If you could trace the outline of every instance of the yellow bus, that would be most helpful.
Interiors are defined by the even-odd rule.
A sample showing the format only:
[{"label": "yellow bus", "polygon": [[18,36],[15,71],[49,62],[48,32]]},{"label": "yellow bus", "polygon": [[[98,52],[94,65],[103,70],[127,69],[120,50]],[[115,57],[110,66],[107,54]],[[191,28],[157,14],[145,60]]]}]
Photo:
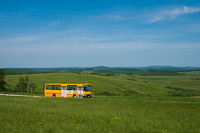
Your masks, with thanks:
[{"label": "yellow bus", "polygon": [[53,83],[46,83],[44,89],[44,96],[47,97],[74,97],[83,98],[85,97],[90,98],[92,97],[92,93],[90,84],[69,84]]}]

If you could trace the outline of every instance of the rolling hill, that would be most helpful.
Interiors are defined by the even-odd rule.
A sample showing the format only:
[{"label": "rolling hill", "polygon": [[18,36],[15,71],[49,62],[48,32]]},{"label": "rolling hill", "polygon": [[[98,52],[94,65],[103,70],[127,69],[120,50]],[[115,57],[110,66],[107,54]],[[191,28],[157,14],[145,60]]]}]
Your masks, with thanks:
[{"label": "rolling hill", "polygon": [[151,96],[158,95],[167,95],[167,93],[172,90],[170,90],[164,87],[159,86],[152,84],[150,84],[143,82],[131,80],[127,80],[127,78],[115,77],[111,77],[95,75],[85,74],[65,73],[45,73],[41,74],[37,74],[17,75],[7,75],[6,78],[6,82],[7,82],[9,86],[9,90],[14,91],[15,85],[17,84],[19,77],[23,77],[28,76],[37,86],[37,87],[35,91],[37,93],[42,93],[43,91],[43,87],[45,83],[87,83],[91,84],[93,92],[97,94],[101,94],[116,95],[153,95]]}]

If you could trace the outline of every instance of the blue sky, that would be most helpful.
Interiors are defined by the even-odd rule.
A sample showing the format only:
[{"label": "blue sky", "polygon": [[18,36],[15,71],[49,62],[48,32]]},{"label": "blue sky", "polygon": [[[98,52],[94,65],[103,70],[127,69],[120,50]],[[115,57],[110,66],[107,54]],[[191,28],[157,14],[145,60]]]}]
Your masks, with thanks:
[{"label": "blue sky", "polygon": [[195,66],[200,67],[200,0],[75,0],[71,1],[65,0],[51,0],[45,1],[33,0],[0,0],[0,68],[11,67],[86,67],[99,66],[122,67],[133,67],[159,65],[186,66]]}]

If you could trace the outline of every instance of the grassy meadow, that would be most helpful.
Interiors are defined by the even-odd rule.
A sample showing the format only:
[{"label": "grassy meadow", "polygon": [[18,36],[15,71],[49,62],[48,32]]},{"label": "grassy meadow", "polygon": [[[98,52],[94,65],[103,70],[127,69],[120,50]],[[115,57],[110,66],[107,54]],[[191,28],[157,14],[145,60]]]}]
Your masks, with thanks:
[{"label": "grassy meadow", "polygon": [[[98,95],[102,95],[106,94],[108,95],[125,96],[123,95],[130,96],[140,95],[159,96],[183,96],[186,94],[188,94],[184,96],[199,96],[200,94],[200,75],[189,75],[169,76],[152,76],[130,75],[125,75],[125,74],[118,76],[103,76],[87,74],[67,73],[43,73],[39,74],[34,74],[12,75],[7,75],[5,79],[9,86],[8,89],[11,92],[15,90],[15,87],[18,81],[19,77],[24,77],[28,76],[31,81],[35,83],[37,87],[35,90],[35,93],[43,94],[43,88],[45,83],[88,83],[92,85],[93,94],[94,93]],[[198,70],[197,73],[198,74]]]},{"label": "grassy meadow", "polygon": [[37,86],[34,92],[35,93],[42,95],[43,91],[43,87],[45,83],[88,83],[92,85],[93,97],[89,99],[65,98],[53,98],[39,97],[35,98],[31,97],[12,97],[0,96],[0,132],[162,132],[200,132],[200,97],[200,81],[199,83],[200,75],[198,71],[196,73],[194,72],[184,72],[184,74],[164,75],[145,76],[139,75],[133,75],[121,74],[117,76],[111,76],[77,73],[46,73],[14,75],[7,75],[5,79],[9,86],[8,89],[10,93],[14,93],[14,89],[18,81],[19,77],[23,77],[28,76]]},{"label": "grassy meadow", "polygon": [[170,102],[154,100],[140,100],[130,97],[121,96],[99,97],[95,97],[90,99],[60,98],[49,98],[41,97],[37,98],[19,97],[12,97],[0,96],[0,128],[0,132],[200,132],[200,125],[199,121],[200,115],[200,101],[186,102]]},{"label": "grassy meadow", "polygon": [[129,95],[142,94],[161,95],[165,95],[167,91],[170,91],[164,87],[163,86],[161,90],[160,87],[161,86],[157,86],[140,82],[135,82],[131,81],[126,78],[115,77],[111,77],[95,75],[84,74],[64,73],[48,73],[46,74],[38,74],[18,75],[7,75],[6,77],[6,81],[9,85],[10,90],[14,89],[18,81],[19,77],[23,77],[28,76],[37,86],[35,92],[42,93],[43,93],[43,88],[45,83],[90,83],[92,86],[93,91],[97,93],[101,93],[108,92],[114,95],[125,95],[125,94]]}]

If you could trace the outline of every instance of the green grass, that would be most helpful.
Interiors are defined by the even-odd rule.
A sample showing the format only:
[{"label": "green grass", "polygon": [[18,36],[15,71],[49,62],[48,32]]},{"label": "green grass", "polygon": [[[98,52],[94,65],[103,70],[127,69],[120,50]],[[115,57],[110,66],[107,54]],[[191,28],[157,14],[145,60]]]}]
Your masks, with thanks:
[{"label": "green grass", "polygon": [[[18,81],[19,77],[29,76],[29,79],[37,85],[35,93],[43,93],[43,87],[45,83],[90,83],[92,87],[92,91],[96,94],[91,99],[62,98],[51,98],[41,97],[37,98],[27,97],[12,97],[0,96],[0,132],[4,133],[5,132],[170,132],[174,133],[181,132],[200,132],[200,98],[192,98],[194,92],[197,97],[200,93],[200,81],[199,83],[200,76],[188,74],[176,76],[136,76],[124,74],[116,77],[86,74],[66,73],[44,73],[42,74],[7,75],[5,79],[9,86],[8,90],[13,91]],[[185,95],[189,97],[182,97]]]},{"label": "green grass", "polygon": [[191,71],[189,72],[179,72],[181,73],[189,75],[195,75],[200,76],[200,71]]},{"label": "green grass", "polygon": [[[87,74],[64,73],[44,73],[42,74],[37,74],[15,75],[7,75],[5,79],[9,86],[7,91],[14,91],[19,78],[19,77],[23,77],[27,76],[32,80],[30,81],[35,83],[37,87],[34,93],[38,93],[42,94],[43,92],[43,88],[45,83],[87,83],[91,84],[93,92],[94,93],[98,95],[113,95],[130,96],[140,95],[163,96],[199,96],[200,92],[200,76],[192,75],[167,76],[143,76],[123,75],[115,77],[109,76],[103,76]],[[172,88],[179,88],[179,90],[173,89],[169,89]]]},{"label": "green grass", "polygon": [[200,104],[199,100],[195,102],[182,102],[155,100],[146,100],[138,98],[120,96],[100,97],[96,97],[89,99],[61,98],[47,98],[43,97],[37,98],[12,97],[0,96],[0,132],[70,132],[166,132],[200,132],[200,112],[199,114]]},{"label": "green grass", "polygon": [[199,80],[196,79],[200,79],[200,76],[184,75],[180,76],[138,76],[137,78],[144,82],[146,81],[147,82],[150,84],[158,85],[163,87],[170,86],[180,88],[195,90],[200,90],[200,84]]},{"label": "green grass", "polygon": [[37,74],[17,75],[7,75],[5,79],[9,86],[9,90],[13,91],[18,81],[19,77],[22,77],[29,76],[29,80],[30,79],[35,83],[37,87],[35,91],[35,92],[42,93],[43,91],[43,87],[45,83],[87,83],[91,84],[93,92],[99,94],[103,93],[108,92],[115,95],[133,95],[137,94],[144,95],[150,95],[154,96],[159,95],[167,95],[167,93],[172,90],[162,87],[155,85],[148,84],[141,82],[131,81],[124,78],[116,77],[118,78],[104,76],[85,74],[81,74],[61,73],[48,73],[46,74]]}]

